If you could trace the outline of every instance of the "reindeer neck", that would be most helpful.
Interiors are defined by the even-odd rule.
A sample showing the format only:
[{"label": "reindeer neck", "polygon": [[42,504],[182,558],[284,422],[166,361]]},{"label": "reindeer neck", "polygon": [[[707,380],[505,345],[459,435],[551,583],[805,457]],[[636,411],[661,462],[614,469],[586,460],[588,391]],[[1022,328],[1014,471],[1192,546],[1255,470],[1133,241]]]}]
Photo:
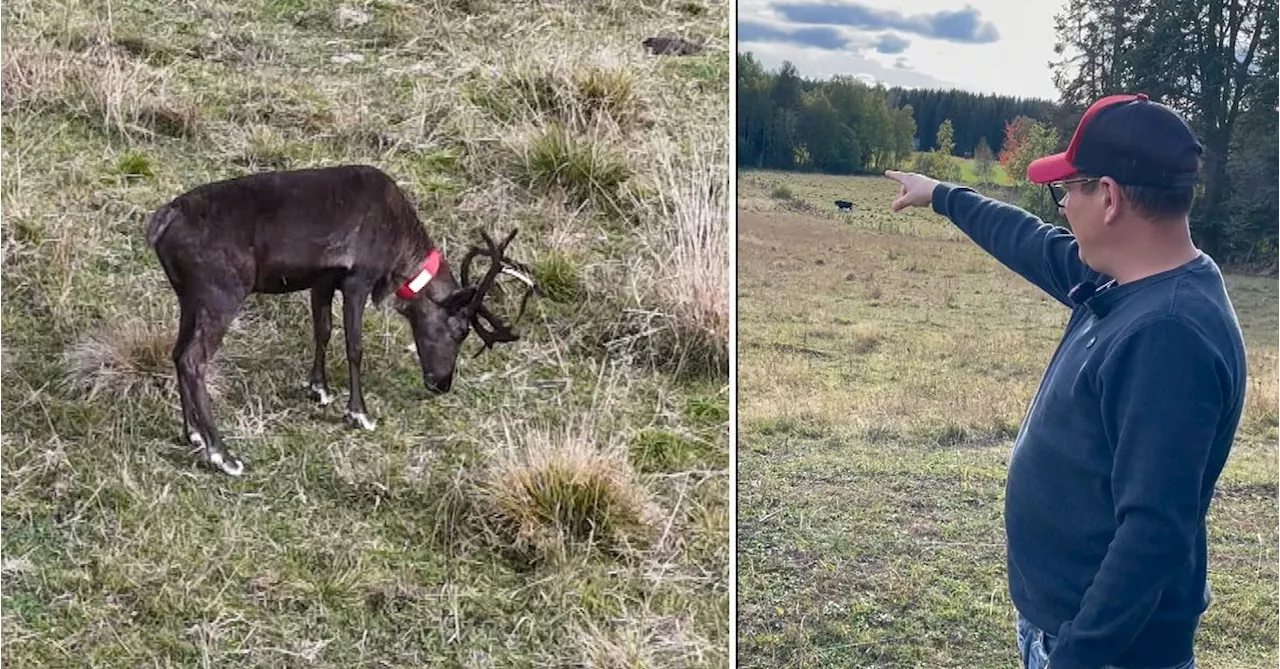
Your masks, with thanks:
[{"label": "reindeer neck", "polygon": [[408,242],[401,245],[402,250],[395,264],[394,279],[397,288],[417,275],[422,270],[429,253],[434,249],[441,253],[440,264],[436,273],[421,291],[436,301],[441,301],[459,287],[448,261],[443,255],[443,250],[432,241],[420,224],[417,224],[408,236]]}]

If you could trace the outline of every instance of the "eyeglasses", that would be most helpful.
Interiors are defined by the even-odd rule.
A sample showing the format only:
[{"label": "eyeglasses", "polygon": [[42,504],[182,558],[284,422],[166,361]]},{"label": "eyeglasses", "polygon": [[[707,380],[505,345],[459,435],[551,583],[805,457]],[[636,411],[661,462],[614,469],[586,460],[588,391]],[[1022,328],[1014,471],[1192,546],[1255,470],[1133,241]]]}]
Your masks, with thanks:
[{"label": "eyeglasses", "polygon": [[1099,180],[1099,177],[1083,177],[1080,178],[1051,182],[1047,185],[1051,196],[1056,205],[1062,207],[1069,193],[1067,184],[1086,183]]}]

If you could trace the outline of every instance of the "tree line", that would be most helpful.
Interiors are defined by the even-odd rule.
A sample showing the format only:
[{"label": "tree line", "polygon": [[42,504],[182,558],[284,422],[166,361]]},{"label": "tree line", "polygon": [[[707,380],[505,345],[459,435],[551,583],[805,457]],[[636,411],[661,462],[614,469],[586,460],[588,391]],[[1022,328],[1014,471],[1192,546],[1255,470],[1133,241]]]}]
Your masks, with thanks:
[{"label": "tree line", "polygon": [[802,78],[791,62],[770,73],[749,52],[738,55],[738,164],[743,167],[849,174],[876,173],[892,168],[914,169],[942,178],[960,179],[953,157],[974,157],[980,182],[996,160],[1013,180],[1026,208],[1049,219],[1055,211],[1043,189],[1026,183],[1025,168],[1031,158],[1065,149],[1084,110],[1095,100],[1108,94],[1140,91],[1182,113],[1205,145],[1204,166],[1191,222],[1196,244],[1223,262],[1276,270],[1280,189],[1280,134],[1277,127],[1278,82],[1276,24],[1277,0],[1072,0],[1054,17],[1057,59],[1049,69],[1060,98],[1055,101],[976,94],[962,91],[916,90],[871,86],[851,76],[817,81]]},{"label": "tree line", "polygon": [[937,148],[936,137],[943,122],[949,120],[952,125],[955,154],[964,157],[974,157],[983,142],[989,150],[998,154],[1003,148],[1003,139],[1008,122],[1020,116],[1047,123],[1053,120],[1056,105],[1050,100],[973,93],[959,90],[910,89],[894,87],[887,89],[886,96],[890,105],[896,107],[911,106],[918,131],[917,150],[928,151]]},{"label": "tree line", "polygon": [[838,76],[825,81],[802,78],[793,64],[786,62],[775,72],[766,71],[750,52],[738,55],[738,152],[740,165],[774,169],[806,169],[838,174],[873,172],[905,163],[917,151],[937,150],[937,134],[944,122],[950,121],[953,154],[970,158],[985,151],[994,155],[1001,152],[1006,123],[1019,116],[1046,122],[1053,118],[1055,106],[1051,101],[971,93],[957,90],[944,91],[873,87],[854,77]]},{"label": "tree line", "polygon": [[872,89],[859,80],[840,76],[824,81],[813,81],[801,78],[793,64],[787,62],[776,72],[767,72],[750,53],[738,55],[737,132],[738,161],[741,166],[781,170],[806,170],[837,174],[857,174],[888,169],[910,159],[913,151],[916,126],[910,107],[896,108],[890,105],[882,89]]}]

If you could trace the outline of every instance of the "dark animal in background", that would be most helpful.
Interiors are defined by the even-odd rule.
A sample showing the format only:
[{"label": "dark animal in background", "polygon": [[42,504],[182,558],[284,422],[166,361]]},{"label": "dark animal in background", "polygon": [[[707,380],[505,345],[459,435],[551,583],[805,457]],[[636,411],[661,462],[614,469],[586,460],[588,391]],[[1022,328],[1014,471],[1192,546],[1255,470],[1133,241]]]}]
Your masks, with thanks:
[{"label": "dark animal in background", "polygon": [[[515,229],[499,244],[481,232],[486,248],[471,247],[462,261],[460,284],[403,192],[388,175],[373,167],[355,165],[257,174],[198,186],[163,205],[149,219],[145,237],[156,253],[180,304],[180,325],[173,352],[182,409],[184,435],[195,447],[202,447],[207,461],[233,477],[243,473],[243,461],[227,450],[215,426],[205,380],[206,368],[239,310],[250,293],[279,294],[310,289],[315,351],[308,384],[312,397],[324,405],[332,401],[325,375],[325,356],[332,329],[332,302],[336,290],[343,293],[343,321],[349,377],[348,420],[368,430],[376,426],[368,417],[361,389],[362,321],[367,300],[378,306],[394,296],[394,307],[410,324],[426,388],[440,394],[451,388],[459,348],[472,329],[483,339],[482,352],[497,343],[517,341],[518,336],[482,303],[500,273],[514,274],[528,285],[517,320],[534,289],[533,283],[504,252],[516,233]],[[468,267],[477,256],[486,256],[492,261],[485,276],[472,285]]]},{"label": "dark animal in background", "polygon": [[840,200],[836,200],[835,205],[841,210],[851,210],[853,207],[853,203],[848,201]]},{"label": "dark animal in background", "polygon": [[655,36],[647,38],[643,41],[644,46],[654,55],[675,55],[680,56],[701,54],[704,50],[702,46],[682,38],[665,36]]}]

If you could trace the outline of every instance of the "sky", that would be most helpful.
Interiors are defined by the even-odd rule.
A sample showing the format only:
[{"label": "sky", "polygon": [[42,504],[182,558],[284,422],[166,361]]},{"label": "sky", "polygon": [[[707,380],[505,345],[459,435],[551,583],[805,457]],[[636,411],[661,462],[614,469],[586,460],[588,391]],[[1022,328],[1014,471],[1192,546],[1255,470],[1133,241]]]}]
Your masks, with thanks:
[{"label": "sky", "polygon": [[1053,14],[1060,10],[1061,0],[738,0],[738,52],[751,52],[766,69],[773,70],[789,59],[804,77],[823,80],[839,73],[890,86],[950,88],[1023,97],[1057,99],[1048,62],[1054,58]]}]

